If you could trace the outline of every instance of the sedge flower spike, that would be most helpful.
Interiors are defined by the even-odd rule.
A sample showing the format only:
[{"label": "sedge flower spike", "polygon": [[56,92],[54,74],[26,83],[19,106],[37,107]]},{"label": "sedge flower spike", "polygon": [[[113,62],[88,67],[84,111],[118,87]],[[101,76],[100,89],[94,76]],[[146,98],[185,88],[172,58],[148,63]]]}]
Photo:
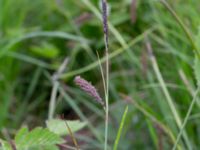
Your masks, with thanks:
[{"label": "sedge flower spike", "polygon": [[108,46],[108,21],[107,16],[108,18],[107,14],[108,15],[107,1],[105,0],[101,0],[102,4],[102,13],[103,27],[105,37],[106,41],[105,40],[106,44],[105,42],[107,48]]},{"label": "sedge flower spike", "polygon": [[104,106],[104,103],[102,99],[98,93],[95,87],[90,83],[86,80],[79,76],[76,76],[74,80],[75,84],[78,86],[85,92],[92,97],[99,103],[103,106]]}]

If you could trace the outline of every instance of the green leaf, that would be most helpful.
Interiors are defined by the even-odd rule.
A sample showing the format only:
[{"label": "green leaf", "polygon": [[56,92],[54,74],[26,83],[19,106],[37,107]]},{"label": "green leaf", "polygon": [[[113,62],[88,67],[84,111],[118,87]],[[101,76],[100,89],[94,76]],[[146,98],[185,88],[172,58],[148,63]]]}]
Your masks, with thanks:
[{"label": "green leaf", "polygon": [[122,119],[120,123],[120,125],[118,131],[117,136],[115,140],[114,147],[113,149],[116,150],[117,150],[117,149],[119,142],[122,132],[123,127],[125,122],[128,111],[128,107],[127,105],[123,114]]},{"label": "green leaf", "polygon": [[33,46],[31,47],[31,51],[38,55],[39,56],[47,58],[56,58],[58,56],[59,52],[59,51],[54,45],[47,43],[43,43],[39,46]]},{"label": "green leaf", "polygon": [[59,135],[65,135],[69,134],[69,132],[66,125],[66,121],[67,121],[67,123],[69,126],[72,132],[75,132],[83,128],[84,126],[85,128],[86,122],[81,122],[78,120],[70,121],[57,119],[52,119],[47,121],[46,122],[47,126],[49,129],[51,131]]},{"label": "green leaf", "polygon": [[49,145],[51,146],[47,146],[35,147],[27,150],[60,150],[57,146],[53,145]]},{"label": "green leaf", "polygon": [[7,142],[1,139],[0,140],[0,150],[12,150],[12,149],[11,145]]},{"label": "green leaf", "polygon": [[28,133],[28,128],[24,127],[22,127],[17,133],[15,136],[15,141],[16,143],[20,143],[21,140],[22,142],[24,138]]},{"label": "green leaf", "polygon": [[[33,150],[39,150],[39,148],[45,149],[47,150],[51,150],[46,148],[50,147],[54,147],[57,144],[62,144],[60,143],[64,142],[58,135],[50,131],[46,128],[44,128],[38,127],[29,132],[28,133],[28,129],[25,127],[23,128],[21,128],[17,133],[15,137],[15,142],[17,149],[24,150],[28,150],[26,149]],[[52,149],[54,150],[56,148]]]}]

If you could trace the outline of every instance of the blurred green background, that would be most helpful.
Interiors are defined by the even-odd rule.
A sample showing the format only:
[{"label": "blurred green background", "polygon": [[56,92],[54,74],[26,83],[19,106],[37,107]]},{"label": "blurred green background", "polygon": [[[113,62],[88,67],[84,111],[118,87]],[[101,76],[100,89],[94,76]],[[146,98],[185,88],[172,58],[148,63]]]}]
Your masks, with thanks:
[{"label": "blurred green background", "polygon": [[[79,119],[90,122],[83,132],[79,133],[78,140],[85,141],[79,146],[85,149],[104,149],[101,140],[104,136],[104,110],[76,86],[73,82],[75,76],[80,75],[94,84],[103,98],[103,87],[101,74],[98,63],[97,50],[101,58],[105,57],[103,33],[100,4],[99,0],[4,0],[0,0],[0,131],[7,130],[12,136],[23,123],[32,128],[43,124],[48,117],[49,105],[53,83],[51,78],[59,68],[65,59],[68,59],[68,63],[63,73],[59,77],[59,85],[56,104],[55,117],[64,114],[66,119]],[[179,132],[174,115],[167,101],[171,100],[182,121],[183,120],[194,95],[196,83],[193,73],[194,52],[190,42],[181,27],[163,4],[158,0],[108,0],[109,6],[109,41],[110,63],[110,95],[109,144],[112,148],[125,106],[130,106],[119,145],[119,150],[143,149],[154,150],[171,149]],[[169,4],[184,23],[194,38],[197,36],[200,23],[200,2],[196,0],[168,0]],[[200,142],[199,109],[200,105],[198,101],[195,105],[185,128],[185,135],[180,140],[180,146],[184,149],[188,149],[188,144],[194,149],[198,149]],[[153,61],[146,48],[147,43],[151,44],[154,56]],[[3,131],[0,137],[4,137]]]}]

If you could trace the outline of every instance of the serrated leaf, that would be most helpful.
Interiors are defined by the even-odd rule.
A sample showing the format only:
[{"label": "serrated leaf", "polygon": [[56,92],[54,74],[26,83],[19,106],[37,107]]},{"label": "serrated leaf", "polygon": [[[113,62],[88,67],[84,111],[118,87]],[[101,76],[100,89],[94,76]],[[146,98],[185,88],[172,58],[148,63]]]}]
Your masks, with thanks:
[{"label": "serrated leaf", "polygon": [[62,143],[63,141],[58,135],[50,131],[46,128],[36,127],[38,128],[36,128],[29,132],[27,128],[23,128],[19,130],[15,137],[15,142],[17,149],[21,150],[25,150],[29,149],[31,150],[33,149],[38,150],[40,148],[45,149],[49,147],[54,147],[54,145]]},{"label": "serrated leaf", "polygon": [[70,121],[68,120],[52,119],[47,121],[46,120],[46,124],[49,130],[59,135],[65,135],[69,134],[69,132],[66,125],[66,120],[67,122],[67,123],[69,126],[72,132],[75,132],[83,128],[88,123],[84,122],[80,122],[79,120]]},{"label": "serrated leaf", "polygon": [[15,136],[15,142],[17,143],[21,143],[19,142],[23,141],[24,138],[28,133],[29,132],[27,127],[22,127],[17,133]]},{"label": "serrated leaf", "polygon": [[60,150],[57,146],[53,145],[49,145],[51,146],[45,146],[37,147],[29,149],[27,150]]}]

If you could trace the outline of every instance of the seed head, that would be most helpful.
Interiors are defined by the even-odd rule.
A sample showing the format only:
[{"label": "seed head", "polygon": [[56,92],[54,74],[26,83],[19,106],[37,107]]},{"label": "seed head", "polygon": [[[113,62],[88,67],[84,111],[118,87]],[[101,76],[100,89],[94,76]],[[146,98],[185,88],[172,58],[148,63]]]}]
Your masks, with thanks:
[{"label": "seed head", "polygon": [[76,76],[74,80],[75,84],[78,86],[89,95],[94,98],[97,102],[104,106],[104,103],[102,99],[94,86],[86,80],[79,76]]},{"label": "seed head", "polygon": [[108,48],[108,21],[107,17],[108,13],[107,10],[108,12],[107,1],[105,0],[101,0],[102,4],[102,15],[103,25],[104,33],[106,41],[106,45]]}]

